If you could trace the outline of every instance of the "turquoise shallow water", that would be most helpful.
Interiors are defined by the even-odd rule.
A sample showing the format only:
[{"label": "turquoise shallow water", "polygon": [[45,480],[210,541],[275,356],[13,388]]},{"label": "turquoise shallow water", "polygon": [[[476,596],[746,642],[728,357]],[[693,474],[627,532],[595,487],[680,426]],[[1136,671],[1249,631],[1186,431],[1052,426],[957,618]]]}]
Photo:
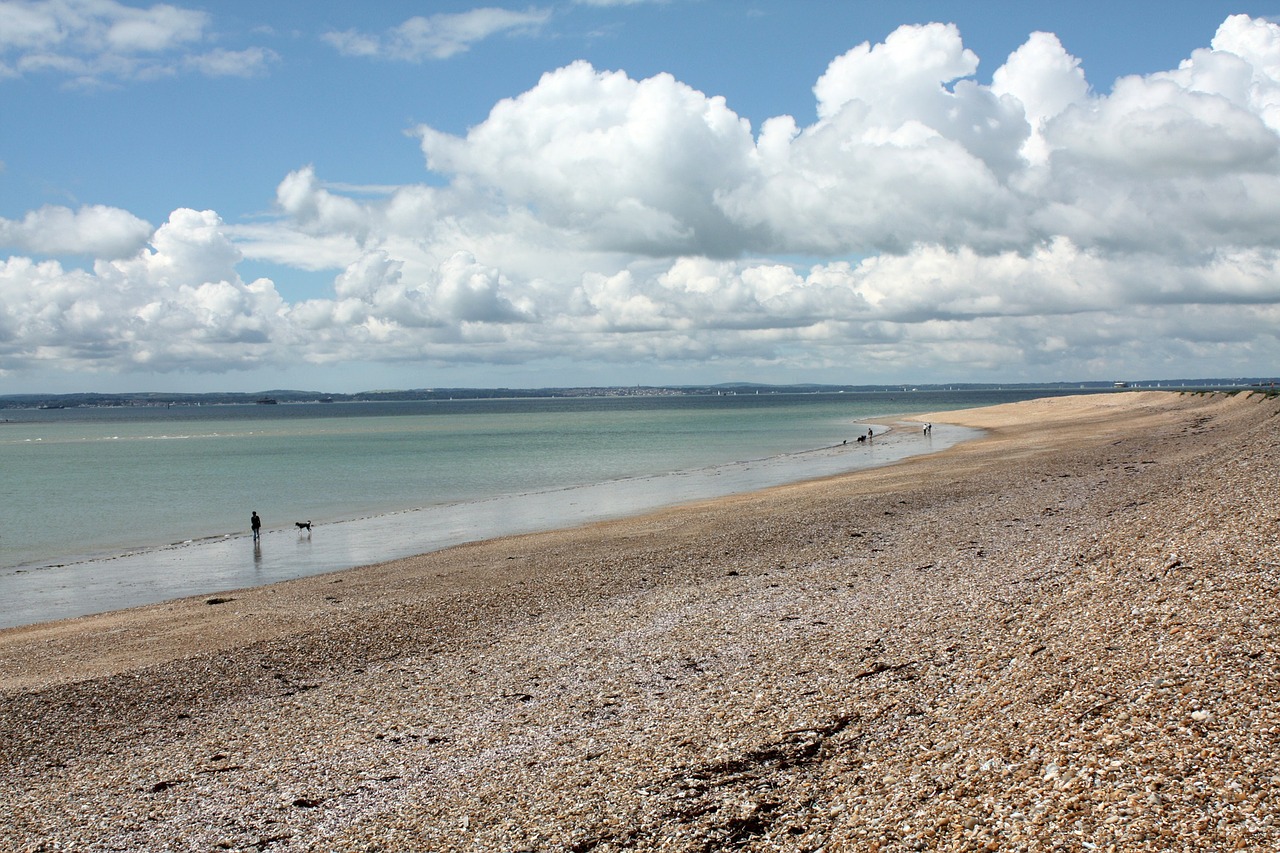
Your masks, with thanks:
[{"label": "turquoise shallow water", "polygon": [[[867,447],[853,443],[862,422],[905,412],[962,408],[1043,396],[1043,391],[509,400],[18,411],[6,410],[0,438],[0,627],[263,583],[383,560],[492,536],[560,526],[880,464],[954,443],[968,434],[938,426],[930,439],[911,433]],[[250,509],[264,517],[265,536],[256,550],[247,536]],[[293,521],[312,520],[311,534],[298,533]]]}]

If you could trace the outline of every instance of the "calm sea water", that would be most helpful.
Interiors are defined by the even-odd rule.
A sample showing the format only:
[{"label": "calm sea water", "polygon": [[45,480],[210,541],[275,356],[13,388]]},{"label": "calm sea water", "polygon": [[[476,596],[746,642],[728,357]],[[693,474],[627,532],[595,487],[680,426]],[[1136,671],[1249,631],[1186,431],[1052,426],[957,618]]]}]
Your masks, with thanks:
[{"label": "calm sea water", "polygon": [[[0,627],[331,570],[502,534],[551,527],[888,462],[966,437],[937,428],[929,443],[915,435],[871,449],[853,445],[861,422],[900,413],[966,408],[1045,396],[1044,391],[646,397],[40,410],[4,410],[0,439]],[[266,533],[259,548],[250,548],[247,527],[251,509],[263,516]],[[312,534],[299,533],[293,521],[311,520]]]}]

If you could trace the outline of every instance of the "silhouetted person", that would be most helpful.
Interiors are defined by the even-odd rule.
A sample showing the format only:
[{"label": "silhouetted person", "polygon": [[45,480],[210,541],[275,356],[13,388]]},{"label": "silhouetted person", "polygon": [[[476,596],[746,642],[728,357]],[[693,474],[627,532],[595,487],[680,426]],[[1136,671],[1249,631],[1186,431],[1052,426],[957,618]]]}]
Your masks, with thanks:
[{"label": "silhouetted person", "polygon": [[260,536],[261,520],[255,510],[251,514],[251,527],[253,540],[257,542]]}]

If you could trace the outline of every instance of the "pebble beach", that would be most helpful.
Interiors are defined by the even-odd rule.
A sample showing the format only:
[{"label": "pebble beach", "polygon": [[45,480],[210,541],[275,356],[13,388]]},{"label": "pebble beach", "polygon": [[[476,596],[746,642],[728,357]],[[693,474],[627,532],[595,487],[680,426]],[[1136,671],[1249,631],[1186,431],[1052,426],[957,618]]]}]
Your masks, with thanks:
[{"label": "pebble beach", "polygon": [[533,851],[1280,850],[1280,396],[1125,391],[904,417],[892,428],[918,431],[930,421],[980,428],[984,438],[880,468],[560,531],[496,539],[360,569],[0,632],[0,849],[20,851]]}]

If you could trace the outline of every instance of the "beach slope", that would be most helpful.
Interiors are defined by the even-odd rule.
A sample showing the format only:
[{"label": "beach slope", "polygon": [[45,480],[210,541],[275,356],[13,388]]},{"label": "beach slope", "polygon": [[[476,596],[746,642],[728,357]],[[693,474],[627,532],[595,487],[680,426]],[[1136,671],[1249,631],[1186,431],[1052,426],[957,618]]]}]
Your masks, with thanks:
[{"label": "beach slope", "polygon": [[495,540],[352,571],[0,633],[0,850],[788,850],[1275,849],[1280,843],[1280,398],[1126,391],[915,416],[897,429],[941,421],[986,429],[983,439],[883,468],[563,531]]}]

